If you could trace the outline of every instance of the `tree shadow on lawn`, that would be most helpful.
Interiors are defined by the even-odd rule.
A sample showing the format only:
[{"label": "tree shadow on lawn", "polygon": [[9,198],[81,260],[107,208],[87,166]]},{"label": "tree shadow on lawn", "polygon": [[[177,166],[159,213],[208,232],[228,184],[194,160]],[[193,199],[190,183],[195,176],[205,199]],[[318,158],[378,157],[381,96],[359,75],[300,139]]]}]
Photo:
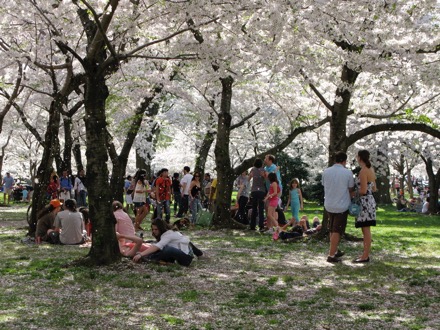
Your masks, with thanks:
[{"label": "tree shadow on lawn", "polygon": [[[192,329],[267,329],[271,328],[312,329],[353,329],[399,327],[436,327],[438,321],[433,320],[439,300],[439,273],[435,258],[422,257],[410,258],[403,254],[398,256],[383,252],[377,254],[370,264],[356,265],[348,261],[335,265],[327,263],[325,259],[328,244],[284,244],[271,241],[269,236],[224,232],[206,232],[190,232],[197,245],[207,252],[210,258],[194,262],[192,267],[139,265],[124,259],[122,268],[115,265],[90,269],[82,267],[61,268],[62,265],[86,253],[87,249],[45,245],[38,247],[21,244],[11,235],[2,240],[0,249],[5,258],[0,266],[2,290],[0,297],[0,328],[15,329],[38,327],[48,329],[79,328],[99,329],[108,328],[120,329],[122,325],[137,329],[150,327],[162,329],[173,327]],[[349,247],[359,251],[360,242]]]}]

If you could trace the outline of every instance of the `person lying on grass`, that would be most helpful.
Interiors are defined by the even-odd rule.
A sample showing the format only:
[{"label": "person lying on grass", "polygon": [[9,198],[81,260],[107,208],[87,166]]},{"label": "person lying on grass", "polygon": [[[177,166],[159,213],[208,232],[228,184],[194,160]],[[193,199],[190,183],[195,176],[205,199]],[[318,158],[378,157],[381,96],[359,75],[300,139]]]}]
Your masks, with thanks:
[{"label": "person lying on grass", "polygon": [[171,230],[169,225],[164,220],[157,218],[152,221],[151,227],[152,235],[158,241],[152,244],[147,250],[136,252],[132,260],[136,262],[144,261],[146,262],[151,261],[153,262],[172,263],[176,262],[183,266],[189,266],[194,258],[194,255],[199,256],[203,255],[203,252],[196,248],[190,241],[189,237],[184,235],[177,231]]}]

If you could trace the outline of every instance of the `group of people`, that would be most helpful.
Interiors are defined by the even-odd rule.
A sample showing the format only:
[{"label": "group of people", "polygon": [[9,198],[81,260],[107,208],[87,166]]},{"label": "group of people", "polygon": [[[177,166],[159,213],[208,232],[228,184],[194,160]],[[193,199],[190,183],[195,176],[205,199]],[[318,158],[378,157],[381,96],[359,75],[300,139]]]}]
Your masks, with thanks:
[{"label": "group of people", "polygon": [[412,198],[410,201],[406,200],[403,194],[402,193],[396,201],[396,203],[397,211],[402,212],[415,212],[423,214],[429,214],[429,208],[430,196],[426,197],[423,202],[422,197]]},{"label": "group of people", "polygon": [[[177,217],[182,217],[191,209],[191,224],[195,224],[197,214],[202,205],[202,193],[209,183],[210,189],[207,201],[212,203],[217,183],[206,178],[201,182],[199,173],[190,174],[190,168],[185,165],[183,178],[179,181],[179,173],[170,178],[167,168],[162,169],[151,184],[147,179],[145,170],[138,170],[133,179],[128,176],[125,188],[127,206],[134,203],[135,217],[134,222],[125,211],[121,202],[113,201],[113,209],[116,222],[115,230],[122,254],[136,261],[144,260],[169,262],[174,261],[186,266],[190,264],[194,254],[202,254],[190,241],[188,237],[170,228],[171,201],[174,200],[174,212]],[[341,151],[335,154],[335,164],[324,171],[322,177],[325,196],[324,207],[329,219],[330,245],[327,261],[333,263],[340,262],[344,252],[338,249],[340,238],[345,232],[351,199],[357,195],[360,206],[360,212],[356,219],[356,228],[361,228],[363,235],[363,253],[352,261],[356,263],[370,262],[371,238],[370,226],[376,226],[376,204],[372,193],[376,190],[376,177],[370,161],[370,153],[366,150],[360,150],[356,156],[361,169],[358,176],[355,180],[353,174],[346,166],[347,155]],[[250,173],[245,172],[235,180],[238,188],[237,198],[238,204],[236,220],[248,223],[250,230],[256,230],[257,217],[259,230],[272,234],[275,239],[279,236],[289,236],[284,234],[289,226],[300,228],[302,232],[314,233],[322,228],[319,219],[315,216],[311,229],[306,216],[299,218],[299,211],[303,209],[303,201],[298,179],[293,179],[289,184],[289,195],[285,211],[290,204],[292,214],[290,220],[282,223],[279,218],[282,189],[280,169],[275,163],[275,156],[267,155],[264,160],[256,159]],[[86,231],[84,212],[77,212],[77,202],[69,197],[69,179],[65,170],[60,180],[60,196],[65,199],[52,199],[48,207],[39,214],[36,238],[38,243],[45,240],[65,244],[80,244],[84,242]],[[152,234],[158,242],[151,244],[144,243],[142,237],[136,236],[136,231],[141,230],[141,224],[154,203],[155,209],[151,226]],[[60,212],[64,200],[65,210]],[[83,177],[80,172],[79,178]]]},{"label": "group of people", "polygon": [[360,150],[357,155],[357,160],[361,169],[355,181],[352,171],[346,168],[347,156],[344,152],[338,152],[335,156],[335,164],[325,170],[322,175],[322,183],[324,187],[324,193],[325,197],[324,204],[325,210],[328,214],[330,238],[330,246],[327,261],[333,263],[342,262],[341,258],[345,253],[337,248],[341,237],[345,232],[351,199],[357,195],[360,205],[360,212],[356,218],[355,227],[362,229],[363,237],[363,253],[352,261],[355,263],[365,263],[370,261],[370,253],[372,240],[370,227],[376,225],[376,203],[372,193],[376,191],[376,177],[370,161],[370,153],[366,150]]},{"label": "group of people", "polygon": [[279,224],[284,225],[284,213],[290,205],[291,211],[291,218],[297,226],[300,222],[299,211],[303,209],[303,199],[298,179],[292,179],[289,184],[289,194],[286,206],[282,209],[281,195],[282,197],[282,184],[280,171],[280,167],[275,164],[275,156],[269,154],[265,156],[264,160],[259,158],[255,159],[254,164],[249,173],[245,170],[236,180],[236,185],[238,189],[237,196],[238,207],[235,215],[235,219],[243,224],[248,225],[250,230],[256,230],[257,226],[260,232],[273,234],[279,230]]},{"label": "group of people", "polygon": [[184,235],[175,228],[172,228],[164,219],[156,218],[151,221],[151,232],[156,242],[148,243],[144,242],[142,237],[135,235],[135,228],[130,217],[125,211],[121,202],[115,200],[112,204],[114,214],[116,221],[115,229],[118,240],[121,255],[131,258],[136,262],[175,263],[176,262],[183,266],[189,266],[194,258],[203,256],[203,252],[196,247],[190,240],[188,236]]},{"label": "group of people", "polygon": [[128,175],[124,185],[125,200],[129,209],[132,205],[135,216],[135,223],[134,227],[136,231],[143,231],[141,225],[153,206],[153,218],[157,218],[164,219],[166,223],[170,223],[171,213],[171,203],[174,202],[174,216],[181,218],[187,216],[188,212],[191,212],[190,222],[193,227],[196,223],[198,214],[202,208],[202,203],[207,207],[209,203],[212,203],[216,196],[216,179],[211,181],[209,174],[205,174],[204,180],[201,180],[201,174],[196,172],[192,175],[190,172],[190,167],[186,166],[183,169],[183,177],[180,179],[179,173],[174,173],[171,179],[168,169],[164,168],[159,171],[156,177],[149,181],[145,170],[138,170],[133,178]]},{"label": "group of people", "polygon": [[54,244],[73,245],[84,244],[90,235],[90,223],[88,215],[88,209],[84,207],[78,209],[76,201],[73,199],[66,199],[63,204],[59,199],[52,199],[47,207],[41,210],[37,216],[38,220],[35,235],[35,239],[36,245],[45,242]]},{"label": "group of people", "polygon": [[78,207],[87,207],[87,182],[85,172],[82,168],[78,173],[78,175],[74,177],[69,174],[67,170],[63,170],[61,177],[53,170],[51,174],[49,183],[46,191],[46,195],[49,200],[58,199],[62,202],[74,198],[76,201]]}]

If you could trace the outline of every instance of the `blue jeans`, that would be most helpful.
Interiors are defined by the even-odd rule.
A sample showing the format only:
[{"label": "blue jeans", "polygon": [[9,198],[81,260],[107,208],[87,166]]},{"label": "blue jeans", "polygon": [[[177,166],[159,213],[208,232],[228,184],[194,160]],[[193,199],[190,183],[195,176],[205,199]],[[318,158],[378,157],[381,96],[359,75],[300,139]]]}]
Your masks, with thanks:
[{"label": "blue jeans", "polygon": [[191,211],[192,215],[191,219],[191,223],[194,224],[196,223],[197,217],[198,212],[202,209],[200,198],[193,198],[190,205],[191,207]]},{"label": "blue jeans", "polygon": [[86,207],[87,205],[86,199],[87,193],[87,191],[83,190],[82,190],[78,193],[77,194],[77,207],[81,207],[82,206]]},{"label": "blue jeans", "polygon": [[157,217],[161,218],[162,220],[162,211],[164,208],[165,214],[165,219],[168,224],[170,221],[170,201],[168,200],[164,200],[159,203],[158,202],[156,206],[157,212]]},{"label": "blue jeans", "polygon": [[174,247],[169,246],[165,246],[163,249],[148,256],[144,257],[146,260],[161,261],[173,263],[174,263],[176,260],[179,265],[185,266],[189,266],[193,260],[193,256],[189,255],[178,249]]}]

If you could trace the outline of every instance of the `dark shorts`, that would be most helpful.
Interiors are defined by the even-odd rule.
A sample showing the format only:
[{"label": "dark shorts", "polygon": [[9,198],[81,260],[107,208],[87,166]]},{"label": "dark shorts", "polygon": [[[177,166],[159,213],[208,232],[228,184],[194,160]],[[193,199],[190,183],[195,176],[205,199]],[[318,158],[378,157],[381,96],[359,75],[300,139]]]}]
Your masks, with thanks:
[{"label": "dark shorts", "polygon": [[133,203],[135,207],[136,208],[140,208],[144,206],[146,204],[143,202],[135,202]]},{"label": "dark shorts", "polygon": [[348,213],[348,209],[346,212],[340,213],[335,213],[327,212],[328,214],[328,229],[330,233],[335,232],[341,234],[342,236],[345,232],[346,227],[347,223]]}]

